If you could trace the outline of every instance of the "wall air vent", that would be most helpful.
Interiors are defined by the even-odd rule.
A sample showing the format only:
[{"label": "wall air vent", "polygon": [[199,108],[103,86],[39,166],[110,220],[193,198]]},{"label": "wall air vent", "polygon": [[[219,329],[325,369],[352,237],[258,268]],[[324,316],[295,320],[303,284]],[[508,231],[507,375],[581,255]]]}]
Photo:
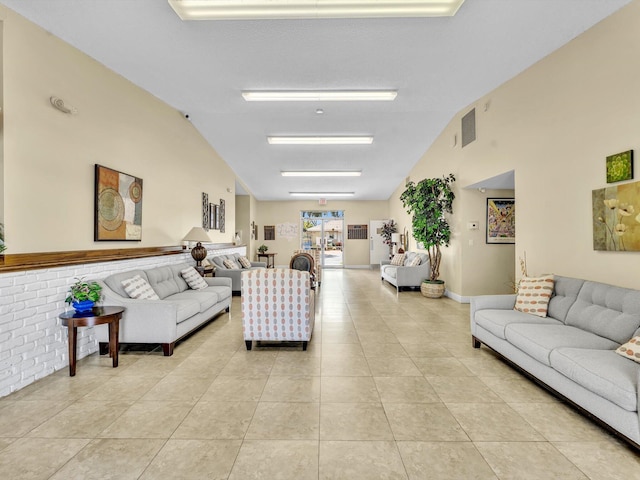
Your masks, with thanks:
[{"label": "wall air vent", "polygon": [[462,148],[463,148],[470,143],[476,140],[476,127],[475,112],[475,108],[462,117],[461,128],[461,144]]}]

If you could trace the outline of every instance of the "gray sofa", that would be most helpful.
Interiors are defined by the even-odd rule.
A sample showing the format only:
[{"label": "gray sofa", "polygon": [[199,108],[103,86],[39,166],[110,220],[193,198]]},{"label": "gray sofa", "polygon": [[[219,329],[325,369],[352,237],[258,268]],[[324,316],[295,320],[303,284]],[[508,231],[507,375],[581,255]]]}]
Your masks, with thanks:
[{"label": "gray sofa", "polygon": [[[380,266],[381,279],[388,282],[396,287],[398,292],[404,287],[420,287],[423,280],[429,278],[430,272],[430,268],[428,255],[423,253],[409,252],[405,253],[404,266],[399,266],[391,265],[389,260],[385,260],[381,261]],[[421,259],[420,265],[410,267],[406,265],[413,260],[417,254]]]},{"label": "gray sofa", "polygon": [[[162,344],[164,356],[172,356],[175,343],[223,311],[229,312],[231,303],[231,280],[227,278],[204,278],[209,287],[199,290],[191,290],[179,272],[190,265],[185,263],[163,266],[147,270],[133,270],[114,274],[97,281],[102,287],[103,301],[104,305],[114,305],[126,307],[119,329],[119,342],[124,343]],[[134,276],[139,275],[147,281],[161,300],[139,300],[130,298],[123,288],[121,282]],[[108,325],[99,325],[95,330],[101,353],[108,351]]]},{"label": "gray sofa", "polygon": [[[215,267],[215,277],[223,277],[230,278],[232,283],[232,291],[234,295],[240,295],[241,289],[241,272],[248,270],[244,268],[238,269],[229,269],[223,264],[224,260],[230,259],[235,261],[239,265],[238,259],[240,255],[236,253],[229,255],[217,255],[208,257],[208,259]],[[260,268],[266,268],[266,262],[251,262],[251,269]]]},{"label": "gray sofa", "polygon": [[479,296],[471,299],[470,321],[473,346],[479,348],[482,343],[494,350],[548,388],[556,392],[586,413],[612,429],[640,449],[640,426],[638,410],[638,384],[640,376],[640,364],[619,355],[614,350],[640,333],[640,291],[627,289],[590,281],[556,276],[553,294],[548,307],[548,316],[543,318],[514,310],[516,295]]}]

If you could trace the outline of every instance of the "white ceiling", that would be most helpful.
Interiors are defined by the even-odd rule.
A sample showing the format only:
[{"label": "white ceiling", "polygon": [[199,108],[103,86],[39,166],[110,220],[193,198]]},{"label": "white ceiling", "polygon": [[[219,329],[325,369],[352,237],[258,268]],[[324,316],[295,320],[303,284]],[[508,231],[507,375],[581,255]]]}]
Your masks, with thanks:
[{"label": "white ceiling", "polygon": [[[71,44],[180,111],[188,113],[190,120],[259,200],[290,199],[288,191],[356,191],[355,200],[385,200],[394,191],[456,113],[632,0],[467,0],[454,18],[231,21],[181,22],[166,0],[4,0],[0,2]],[[244,89],[398,89],[398,96],[395,102],[317,103],[245,102],[240,95]],[[268,146],[266,135],[337,135],[374,134],[373,146]],[[282,178],[278,172],[288,169],[356,169],[364,172],[360,178]],[[316,115],[316,108],[324,108],[324,115]]]}]

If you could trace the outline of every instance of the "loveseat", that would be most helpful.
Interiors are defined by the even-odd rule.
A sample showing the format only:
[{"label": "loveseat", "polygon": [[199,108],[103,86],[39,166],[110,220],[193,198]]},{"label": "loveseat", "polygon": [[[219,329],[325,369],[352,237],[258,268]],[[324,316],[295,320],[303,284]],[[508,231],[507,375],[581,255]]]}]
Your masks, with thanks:
[{"label": "loveseat", "polygon": [[[380,271],[382,281],[386,281],[395,286],[398,292],[404,287],[420,287],[423,280],[429,278],[430,274],[429,258],[425,253],[405,252],[401,266],[391,265],[391,260],[384,260],[380,262]],[[408,266],[413,262],[416,257],[420,257],[420,264],[416,266]]]},{"label": "loveseat", "polygon": [[[104,305],[114,305],[126,307],[119,329],[119,343],[161,344],[165,356],[171,356],[176,342],[210,320],[220,312],[225,311],[229,312],[231,303],[231,280],[227,278],[203,278],[206,288],[196,290],[189,287],[181,272],[191,265],[185,263],[163,266],[145,270],[133,270],[117,273],[97,281],[102,287],[103,301]],[[126,292],[122,282],[131,280],[137,275],[145,280],[159,298],[155,300],[134,299]],[[95,327],[101,353],[106,353],[108,346],[108,330],[106,325]]]},{"label": "loveseat", "polygon": [[470,319],[473,347],[480,348],[482,342],[543,385],[566,399],[589,416],[608,426],[636,447],[640,449],[640,426],[638,412],[638,384],[640,376],[640,363],[619,354],[618,351],[627,351],[627,347],[619,348],[633,337],[640,335],[640,291],[632,290],[595,282],[560,276],[555,276],[546,318],[514,310],[516,295],[479,296],[471,299]]},{"label": "loveseat", "polygon": [[[230,278],[232,282],[232,289],[233,295],[240,295],[241,287],[241,273],[249,269],[266,268],[267,264],[266,262],[254,262],[250,261],[250,267],[247,268],[242,266],[239,262],[241,255],[237,253],[236,254],[209,256],[207,260],[215,266],[215,276]],[[223,263],[226,261],[232,261],[240,268],[229,268]]]}]

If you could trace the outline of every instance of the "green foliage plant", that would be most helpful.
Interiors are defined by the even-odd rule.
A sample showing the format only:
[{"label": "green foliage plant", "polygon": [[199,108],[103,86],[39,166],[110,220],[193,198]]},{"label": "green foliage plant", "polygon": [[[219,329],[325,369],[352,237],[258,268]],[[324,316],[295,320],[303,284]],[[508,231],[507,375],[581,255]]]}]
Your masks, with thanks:
[{"label": "green foliage plant", "polygon": [[430,263],[430,281],[438,281],[442,253],[440,247],[449,245],[452,232],[445,214],[453,214],[452,204],[456,196],[451,188],[456,179],[453,174],[439,178],[424,179],[417,183],[411,181],[407,183],[405,191],[401,194],[400,199],[407,211],[412,217],[412,231],[416,242],[422,243],[427,250]]},{"label": "green foliage plant", "polygon": [[264,254],[268,249],[269,248],[265,245],[263,244],[258,247],[258,252]]},{"label": "green foliage plant", "polygon": [[76,282],[71,286],[66,299],[65,302],[69,304],[82,301],[89,300],[96,302],[100,301],[102,287],[97,282],[85,282],[81,277],[80,279],[76,278]]}]

